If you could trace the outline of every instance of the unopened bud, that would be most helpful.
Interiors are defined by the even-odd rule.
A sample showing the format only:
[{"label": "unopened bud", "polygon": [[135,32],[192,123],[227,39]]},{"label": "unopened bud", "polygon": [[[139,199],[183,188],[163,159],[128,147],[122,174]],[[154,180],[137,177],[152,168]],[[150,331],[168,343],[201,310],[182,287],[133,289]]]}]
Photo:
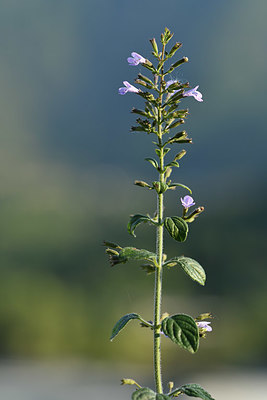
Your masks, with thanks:
[{"label": "unopened bud", "polygon": [[182,43],[178,43],[178,41],[172,48],[169,53],[169,57],[172,57],[175,53],[182,45]]},{"label": "unopened bud", "polygon": [[106,251],[106,253],[110,255],[114,255],[118,256],[119,254],[119,252],[118,252],[113,249],[107,248]]},{"label": "unopened bud", "polygon": [[155,38],[151,38],[153,39],[150,39],[151,44],[155,53],[155,55],[158,55],[158,48]]},{"label": "unopened bud", "polygon": [[179,160],[183,157],[185,156],[186,152],[186,150],[184,150],[180,151],[174,158],[174,161]]},{"label": "unopened bud", "polygon": [[146,187],[151,188],[151,186],[147,183],[143,181],[141,181],[135,180],[134,184],[141,187]]},{"label": "unopened bud", "polygon": [[201,321],[207,319],[212,319],[213,317],[211,313],[203,313],[201,314],[197,317],[196,318],[197,321]]},{"label": "unopened bud", "polygon": [[184,220],[189,223],[193,222],[198,215],[204,211],[204,207],[198,207],[197,209],[193,211],[194,212],[189,215],[190,216],[186,216],[185,215]]},{"label": "unopened bud", "polygon": [[161,320],[162,322],[165,318],[169,317],[170,314],[166,312],[165,311],[162,315]]},{"label": "unopened bud", "polygon": [[167,180],[170,176],[172,172],[172,168],[171,167],[167,167],[166,171],[165,172],[165,179]]},{"label": "unopened bud", "polygon": [[183,119],[179,119],[179,120],[170,124],[167,128],[167,129],[171,129],[176,127],[180,125],[185,123],[185,120]]},{"label": "unopened bud", "polygon": [[174,382],[169,382],[168,384],[169,392],[169,394],[172,390],[174,386]]},{"label": "unopened bud", "polygon": [[152,86],[146,82],[140,79],[136,79],[135,82],[137,84],[139,84],[149,89],[152,89]]},{"label": "unopened bud", "polygon": [[170,68],[167,73],[169,73],[173,71],[174,69],[178,67],[184,63],[189,61],[190,60],[186,57],[183,57],[183,58],[179,60],[170,66]]}]

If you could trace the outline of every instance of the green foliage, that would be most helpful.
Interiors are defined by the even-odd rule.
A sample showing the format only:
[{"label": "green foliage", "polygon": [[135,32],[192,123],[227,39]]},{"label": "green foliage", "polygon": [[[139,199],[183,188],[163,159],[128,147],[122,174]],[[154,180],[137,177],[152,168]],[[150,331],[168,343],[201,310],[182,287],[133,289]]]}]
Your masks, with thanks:
[{"label": "green foliage", "polygon": [[167,261],[163,264],[163,266],[168,267],[172,267],[176,265],[181,267],[190,278],[198,283],[203,286],[205,285],[206,277],[205,271],[204,270],[200,264],[196,261],[190,258],[182,256],[178,256],[171,259]]},{"label": "green foliage", "polygon": [[180,187],[181,187],[189,191],[190,193],[191,194],[192,194],[192,190],[187,186],[183,184],[179,183],[172,183],[168,185],[170,189],[174,189],[179,186]]},{"label": "green foliage", "polygon": [[138,314],[134,313],[130,313],[125,315],[119,319],[113,328],[112,331],[110,339],[112,341],[125,326],[129,321],[135,319],[139,319],[140,321],[140,317]]},{"label": "green foliage", "polygon": [[[155,39],[151,39],[152,49],[158,65],[153,65],[150,60],[132,53],[137,65],[140,64],[151,71],[153,75],[153,80],[139,73],[135,82],[148,90],[153,90],[153,94],[148,91],[144,92],[124,82],[126,88],[120,88],[119,93],[124,95],[128,91],[133,92],[145,99],[145,111],[133,108],[132,112],[147,118],[143,119],[139,117],[135,120],[139,126],[131,127],[132,131],[140,131],[156,134],[157,140],[153,142],[158,160],[151,158],[144,158],[158,171],[159,177],[150,185],[143,181],[135,181],[136,185],[155,190],[157,197],[157,211],[153,220],[149,215],[136,214],[131,216],[128,225],[128,232],[134,237],[136,228],[139,224],[150,222],[156,226],[156,253],[152,253],[146,250],[129,247],[121,248],[115,244],[106,250],[110,257],[111,264],[124,263],[129,260],[144,260],[149,262],[141,266],[148,274],[155,271],[154,308],[154,323],[145,321],[137,314],[133,313],[123,316],[114,326],[111,337],[112,340],[131,319],[139,319],[143,327],[149,327],[153,330],[154,342],[154,371],[156,388],[155,392],[148,388],[139,388],[132,394],[132,400],[169,400],[171,395],[163,394],[163,388],[161,374],[161,337],[162,332],[176,344],[191,353],[195,353],[198,349],[201,332],[193,318],[185,314],[176,314],[172,316],[165,317],[161,315],[162,281],[163,267],[171,267],[175,265],[181,267],[190,278],[201,285],[205,284],[206,276],[204,270],[198,262],[190,258],[182,256],[176,257],[164,263],[165,257],[163,253],[163,238],[164,228],[175,241],[183,242],[187,239],[188,231],[188,225],[186,221],[192,222],[199,213],[203,211],[204,207],[199,207],[187,216],[188,207],[184,208],[183,217],[173,216],[164,218],[164,206],[163,195],[169,189],[174,189],[179,185],[191,193],[191,189],[180,183],[171,183],[170,177],[173,167],[179,167],[179,162],[186,154],[186,150],[180,150],[169,163],[165,163],[165,157],[171,149],[165,145],[178,145],[184,143],[192,143],[185,130],[178,132],[173,136],[163,140],[164,135],[168,135],[170,131],[185,123],[185,119],[188,114],[188,110],[179,110],[178,107],[184,96],[193,96],[200,102],[202,95],[192,91],[184,92],[185,88],[189,87],[189,83],[182,83],[177,80],[165,80],[165,76],[188,61],[188,57],[184,57],[172,63],[169,69],[165,70],[165,62],[174,55],[182,44],[176,43],[168,53],[165,47],[173,35],[167,28],[161,36],[162,48],[160,53]],[[203,396],[204,391],[195,386],[186,385],[172,395],[183,393],[193,396],[201,394]],[[195,204],[193,199],[187,198],[188,203]]]},{"label": "green foliage", "polygon": [[214,400],[211,395],[200,386],[201,385],[195,384],[185,384],[173,392],[173,394],[176,393],[182,393],[192,397],[197,397],[204,400]]},{"label": "green foliage", "polygon": [[168,395],[162,394],[157,394],[156,396],[156,400],[170,400],[171,399]]},{"label": "green foliage", "polygon": [[136,390],[132,395],[132,400],[169,400],[171,399],[168,395],[156,393],[150,389],[148,388],[143,388]]},{"label": "green foliage", "polygon": [[145,158],[145,160],[152,164],[153,167],[158,170],[159,166],[158,168],[158,163],[155,159],[151,158]]},{"label": "green foliage", "polygon": [[144,249],[139,249],[132,247],[124,247],[126,248],[121,248],[117,251],[113,249],[108,248],[107,247],[106,252],[109,256],[111,265],[113,266],[120,263],[125,263],[128,261],[132,260],[141,261],[145,260],[146,261],[151,261],[155,263],[157,258],[156,254]]},{"label": "green foliage", "polygon": [[184,242],[186,240],[188,232],[188,226],[184,219],[180,217],[172,216],[174,217],[166,217],[164,220],[164,225],[171,237],[175,240],[180,242]]},{"label": "green foliage", "polygon": [[131,215],[130,220],[127,226],[128,231],[132,236],[136,237],[135,233],[134,232],[135,229],[139,224],[148,222],[153,223],[153,222],[149,216],[147,216],[139,214],[136,214],[132,216]]},{"label": "green foliage", "polygon": [[171,339],[175,343],[192,353],[194,353],[198,350],[199,340],[199,331],[195,321],[193,318],[185,314],[177,314],[170,317],[166,317],[162,322],[162,329],[163,333]]},{"label": "green foliage", "polygon": [[132,400],[155,400],[156,398],[156,393],[149,388],[143,388],[136,390],[132,395]]}]

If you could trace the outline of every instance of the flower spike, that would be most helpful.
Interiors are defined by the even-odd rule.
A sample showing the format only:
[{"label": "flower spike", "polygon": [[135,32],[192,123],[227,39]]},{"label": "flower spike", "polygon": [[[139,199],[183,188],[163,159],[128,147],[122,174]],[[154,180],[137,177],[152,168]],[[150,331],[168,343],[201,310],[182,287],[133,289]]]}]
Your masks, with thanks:
[{"label": "flower spike", "polygon": [[139,89],[138,89],[132,85],[127,81],[123,81],[123,83],[125,86],[126,87],[122,87],[118,89],[118,93],[121,95],[125,95],[128,92],[138,93],[139,91]]}]

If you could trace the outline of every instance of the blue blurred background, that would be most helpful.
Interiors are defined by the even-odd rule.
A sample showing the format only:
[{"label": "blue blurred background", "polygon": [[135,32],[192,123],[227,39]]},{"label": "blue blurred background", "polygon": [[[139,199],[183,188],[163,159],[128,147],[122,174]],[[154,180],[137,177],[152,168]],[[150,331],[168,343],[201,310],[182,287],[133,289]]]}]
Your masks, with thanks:
[{"label": "blue blurred background", "polygon": [[[0,7],[0,180],[0,353],[3,363],[2,375],[6,373],[5,362],[12,374],[27,370],[30,377],[37,364],[40,368],[56,361],[65,364],[79,360],[92,367],[97,379],[111,367],[123,368],[123,375],[135,374],[148,377],[143,384],[149,384],[152,357],[151,332],[142,331],[134,322],[112,345],[108,340],[113,323],[127,312],[138,312],[148,319],[152,318],[153,296],[153,276],[147,277],[134,263],[110,268],[101,243],[105,239],[127,245],[155,248],[152,227],[139,227],[136,240],[127,234],[126,227],[130,213],[153,213],[156,207],[153,193],[134,186],[134,179],[156,179],[151,167],[143,159],[153,155],[150,136],[129,133],[134,118],[129,112],[133,106],[140,107],[143,100],[132,94],[118,97],[117,90],[125,79],[132,83],[142,68],[129,67],[126,61],[132,50],[150,58],[150,38],[159,36],[167,25],[174,34],[174,40],[184,43],[176,57],[187,56],[190,61],[173,74],[172,79],[189,80],[192,87],[199,85],[204,99],[202,104],[189,97],[183,102],[191,111],[185,127],[194,143],[173,177],[193,188],[196,205],[204,205],[206,210],[191,227],[190,239],[180,246],[166,238],[165,249],[169,256],[184,254],[197,259],[205,267],[208,278],[206,288],[198,287],[179,271],[170,271],[165,278],[163,311],[189,313],[193,315],[209,311],[215,315],[213,333],[204,341],[198,353],[193,357],[167,343],[163,344],[165,379],[178,382],[183,375],[189,379],[200,370],[204,377],[215,371],[265,370],[267,364],[266,217],[266,137],[267,4],[264,0],[222,1],[171,0],[165,3],[159,1],[55,0],[2,0]],[[169,215],[177,215],[180,197],[187,194],[181,190],[167,194],[166,211]],[[25,392],[25,399],[42,399],[42,384],[33,395]],[[60,395],[46,392],[46,399],[61,399]],[[118,389],[113,398],[125,396],[125,389]],[[13,393],[11,400],[23,398],[22,389],[18,389],[18,397]],[[222,392],[212,393],[219,400]],[[242,398],[239,391],[233,398]],[[243,386],[250,380],[243,378]],[[114,373],[118,381],[122,376]]]}]

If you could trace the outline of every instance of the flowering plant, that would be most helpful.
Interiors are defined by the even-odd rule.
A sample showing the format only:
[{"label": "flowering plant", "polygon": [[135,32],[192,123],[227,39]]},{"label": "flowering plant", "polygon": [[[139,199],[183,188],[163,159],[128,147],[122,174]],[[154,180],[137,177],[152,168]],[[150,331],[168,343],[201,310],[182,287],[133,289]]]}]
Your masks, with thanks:
[{"label": "flowering plant", "polygon": [[155,273],[154,304],[154,322],[144,320],[138,313],[130,313],[120,318],[113,328],[110,339],[113,340],[130,320],[138,320],[142,327],[146,327],[152,330],[154,342],[154,366],[155,390],[141,386],[132,379],[123,379],[122,384],[136,385],[137,389],[132,393],[132,400],[169,400],[182,394],[207,400],[212,400],[211,395],[198,384],[186,384],[174,389],[174,384],[169,381],[167,394],[163,392],[161,368],[161,341],[163,334],[177,345],[193,354],[198,350],[200,337],[205,337],[207,332],[213,331],[210,322],[205,321],[213,316],[207,312],[195,318],[185,314],[170,315],[166,313],[161,314],[162,285],[162,277],[163,271],[175,266],[182,269],[191,279],[204,286],[206,278],[205,271],[198,262],[188,257],[180,255],[170,259],[163,252],[163,237],[164,229],[176,242],[183,242],[188,238],[189,224],[193,222],[198,215],[204,211],[204,207],[198,207],[190,213],[189,208],[195,206],[195,201],[189,194],[181,198],[182,211],[181,216],[164,216],[163,200],[165,191],[181,188],[192,194],[191,189],[181,183],[175,183],[171,181],[170,177],[174,168],[179,167],[179,162],[186,153],[183,149],[176,153],[172,160],[166,163],[165,158],[172,148],[184,144],[192,143],[185,130],[180,131],[170,136],[171,131],[184,123],[188,113],[188,109],[180,109],[179,105],[185,97],[192,97],[199,102],[203,101],[201,92],[197,91],[198,86],[188,90],[189,82],[183,83],[178,80],[166,79],[169,74],[181,65],[189,61],[185,56],[165,69],[165,63],[174,56],[177,50],[181,47],[181,43],[175,43],[167,53],[166,46],[173,35],[167,28],[161,36],[162,48],[159,52],[155,38],[150,40],[153,48],[152,54],[156,60],[156,65],[134,51],[127,60],[130,66],[141,65],[152,73],[152,79],[140,73],[135,83],[142,86],[145,90],[138,89],[127,81],[123,81],[124,87],[119,88],[119,94],[124,95],[128,92],[141,96],[145,101],[144,110],[133,108],[131,113],[138,114],[137,125],[130,128],[134,132],[143,132],[155,135],[157,142],[153,141],[157,158],[145,158],[158,173],[158,179],[151,183],[140,181],[135,181],[135,185],[155,191],[157,198],[157,211],[154,216],[137,214],[131,216],[128,225],[128,232],[135,237],[135,229],[142,223],[148,223],[156,228],[156,252],[131,247],[122,247],[116,243],[105,242],[107,252],[112,266],[132,260],[145,262],[143,267],[148,273]]}]

